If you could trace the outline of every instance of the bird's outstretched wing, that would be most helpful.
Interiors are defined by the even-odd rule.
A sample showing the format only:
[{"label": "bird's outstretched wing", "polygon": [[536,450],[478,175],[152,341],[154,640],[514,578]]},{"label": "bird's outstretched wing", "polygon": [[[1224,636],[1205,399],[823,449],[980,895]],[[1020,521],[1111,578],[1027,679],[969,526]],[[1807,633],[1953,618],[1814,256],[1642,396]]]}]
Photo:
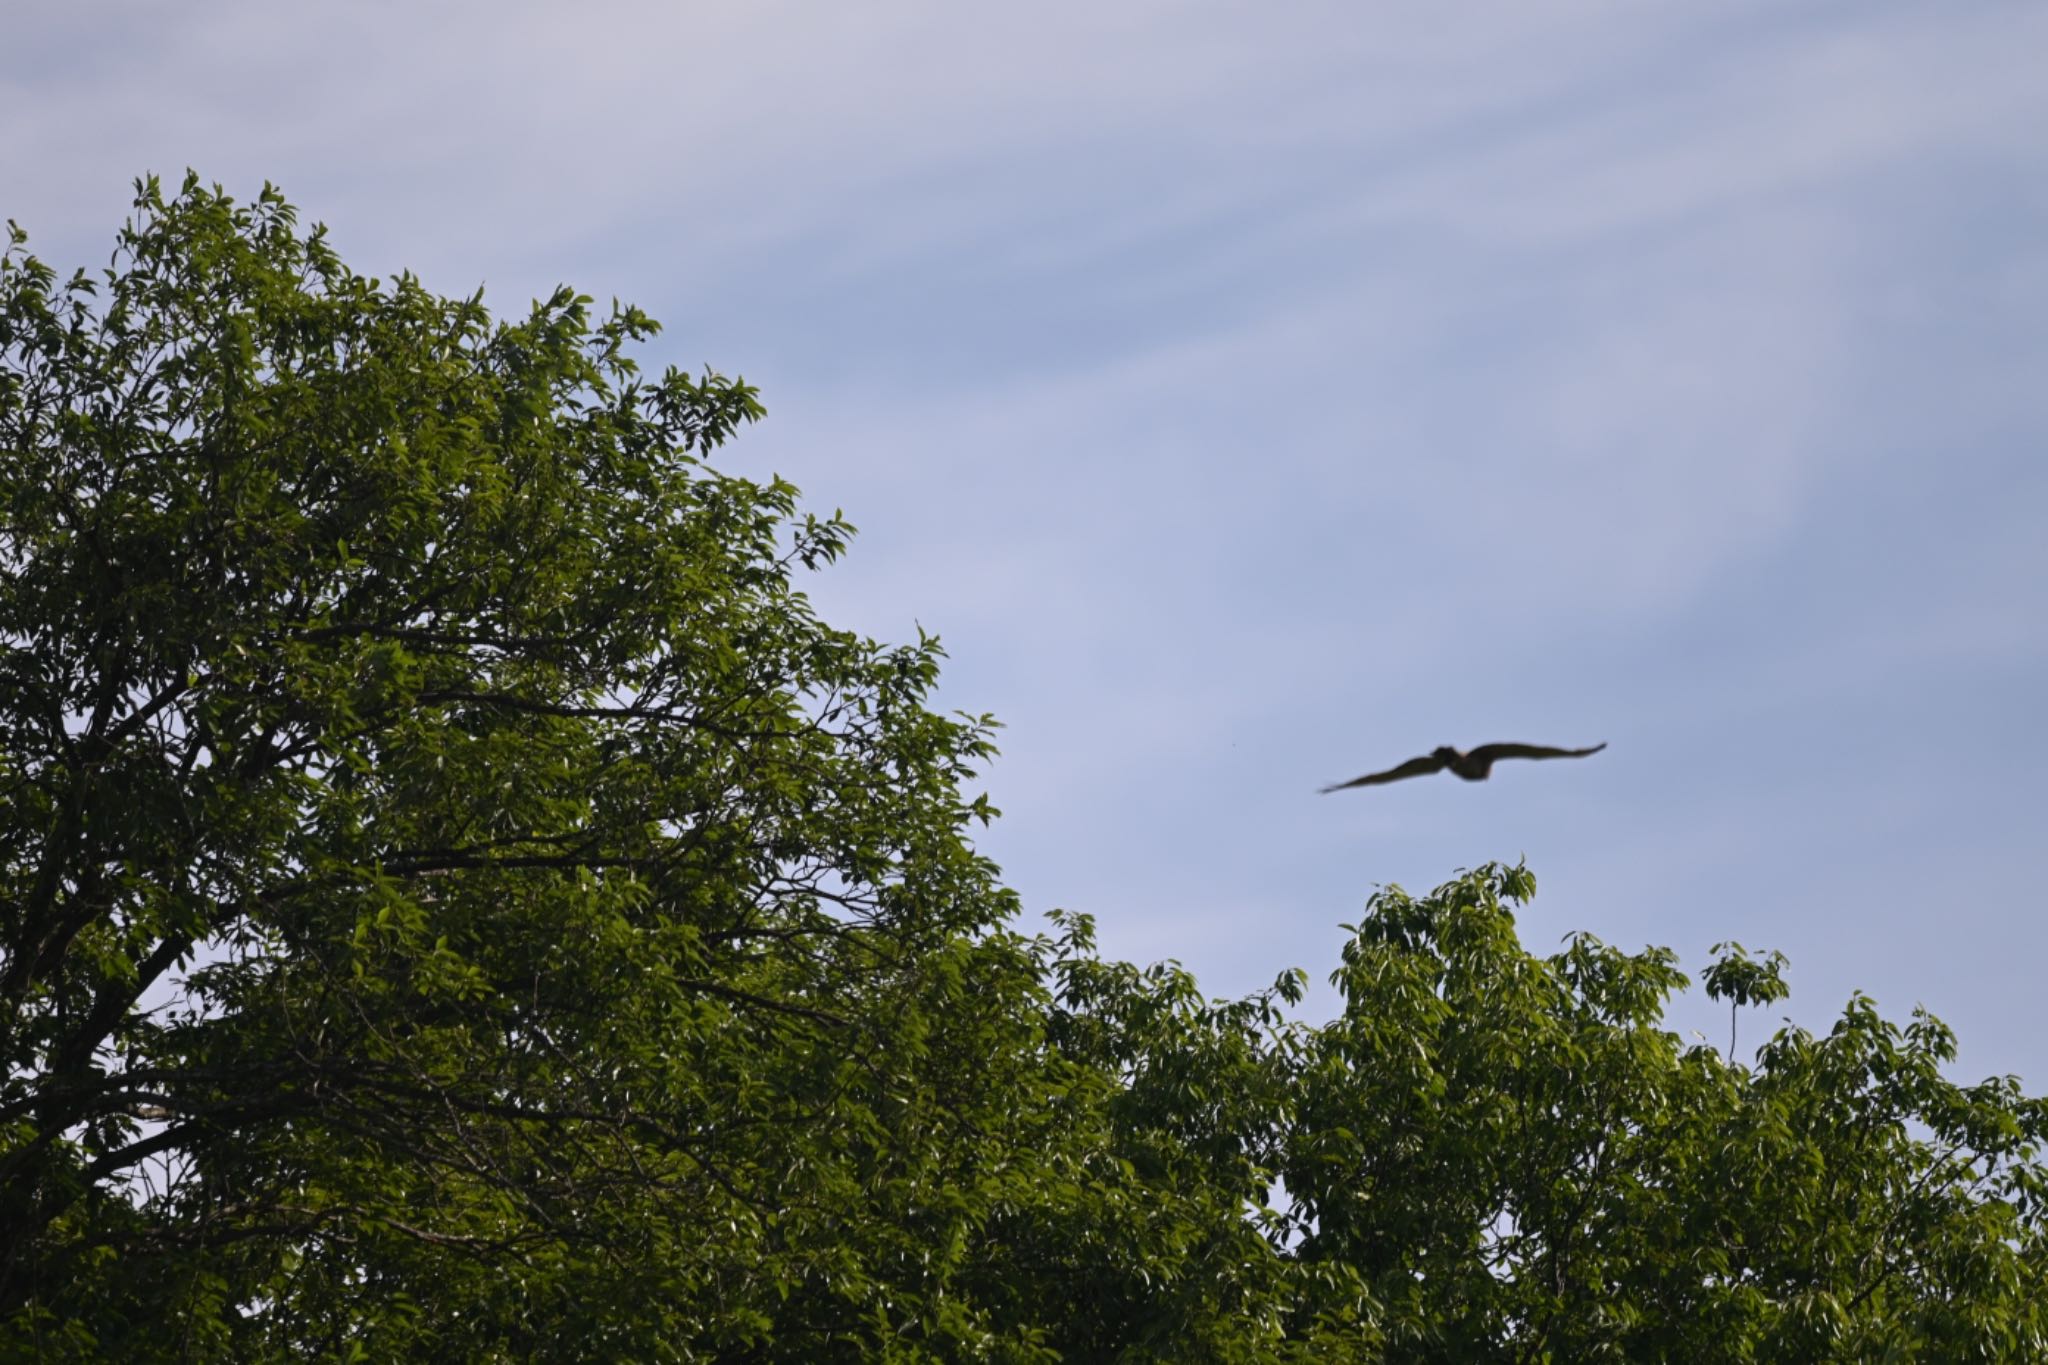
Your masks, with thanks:
[{"label": "bird's outstretched wing", "polygon": [[1589,748],[1572,749],[1512,743],[1499,743],[1483,745],[1470,751],[1467,757],[1479,763],[1488,763],[1511,758],[1540,759],[1585,757],[1602,751],[1608,745],[1604,742]]},{"label": "bird's outstretched wing", "polygon": [[1383,784],[1415,776],[1439,772],[1448,766],[1449,760],[1432,755],[1424,755],[1410,760],[1392,769],[1359,777],[1349,781],[1321,788],[1323,794],[1356,787]]}]

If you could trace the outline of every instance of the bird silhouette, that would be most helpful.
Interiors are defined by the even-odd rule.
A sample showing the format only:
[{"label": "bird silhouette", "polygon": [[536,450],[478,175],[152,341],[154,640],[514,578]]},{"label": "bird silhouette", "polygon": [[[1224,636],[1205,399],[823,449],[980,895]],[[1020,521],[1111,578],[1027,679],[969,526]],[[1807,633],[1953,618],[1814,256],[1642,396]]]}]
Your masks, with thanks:
[{"label": "bird silhouette", "polygon": [[1364,786],[1384,784],[1412,777],[1449,770],[1469,782],[1487,779],[1495,761],[1511,758],[1540,759],[1585,757],[1607,748],[1605,742],[1589,748],[1570,749],[1512,743],[1498,743],[1483,745],[1469,751],[1462,751],[1450,746],[1439,747],[1427,755],[1412,759],[1393,768],[1322,788],[1323,793]]}]

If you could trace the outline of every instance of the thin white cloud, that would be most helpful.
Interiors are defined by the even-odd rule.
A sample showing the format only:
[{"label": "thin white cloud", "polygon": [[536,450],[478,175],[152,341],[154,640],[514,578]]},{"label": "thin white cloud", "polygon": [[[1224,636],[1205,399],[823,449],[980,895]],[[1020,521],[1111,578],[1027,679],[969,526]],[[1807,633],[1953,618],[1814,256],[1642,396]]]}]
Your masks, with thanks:
[{"label": "thin white cloud", "polygon": [[[779,467],[868,533],[817,590],[829,617],[898,637],[918,618],[954,648],[947,699],[1013,720],[992,786],[1023,891],[1118,916],[1117,946],[1231,969],[1244,936],[1313,967],[1366,882],[1398,874],[1424,886],[1477,856],[1569,850],[1589,904],[1616,923],[1791,918],[1818,943],[1840,927],[1768,889],[1802,882],[1801,841],[1870,852],[1866,892],[1892,873],[1924,890],[1945,858],[1990,881],[2020,855],[1982,846],[1983,811],[1955,777],[1844,753],[1831,802],[1753,794],[1745,753],[1843,741],[1842,712],[1964,734],[1987,702],[1958,679],[2037,676],[2048,559],[2035,530],[2044,486],[2012,472],[2048,429],[2041,338],[2048,8],[1890,3],[1658,5],[1548,0],[1506,6],[1124,3],[999,10],[934,3],[159,5],[24,2],[0,48],[0,206],[61,261],[101,259],[134,173],[193,166],[244,194],[273,178],[365,268],[414,267],[451,293],[486,278],[501,310],[560,279],[645,302],[673,325],[667,348],[765,381],[772,418],[732,454],[740,468]],[[1401,792],[1398,804],[1318,804],[1310,790],[1412,743],[1613,738],[1602,767],[1548,780]],[[1973,757],[1970,774],[2023,811],[2033,792]],[[1898,806],[1880,788],[1910,772],[1930,794]]]}]

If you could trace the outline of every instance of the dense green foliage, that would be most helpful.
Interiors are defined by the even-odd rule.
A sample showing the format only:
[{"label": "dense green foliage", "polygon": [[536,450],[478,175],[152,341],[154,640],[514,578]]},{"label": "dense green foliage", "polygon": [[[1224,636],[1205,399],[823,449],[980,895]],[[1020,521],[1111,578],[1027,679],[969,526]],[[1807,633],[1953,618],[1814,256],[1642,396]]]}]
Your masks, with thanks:
[{"label": "dense green foliage", "polygon": [[[960,788],[992,750],[990,720],[931,711],[938,643],[888,647],[820,623],[794,582],[842,553],[851,528],[799,513],[793,489],[715,468],[710,453],[762,410],[739,381],[639,373],[631,354],[655,324],[563,291],[511,325],[415,282],[358,277],[271,191],[243,206],[190,180],[172,197],[148,182],[105,275],[60,280],[14,237],[0,270],[0,1357],[33,1359],[1478,1360],[2038,1359],[2048,1354],[2047,1107],[2005,1079],[1965,1088],[1943,1077],[1953,1040],[1929,1017],[1900,1030],[1857,999],[1826,1038],[1786,1029],[1742,1067],[1661,1027],[1676,964],[1578,938],[1548,958],[1520,946],[1512,910],[1534,892],[1526,870],[1486,866],[1421,899],[1382,892],[1344,951],[1337,1019],[1299,1023],[1300,974],[1247,1001],[1207,1001],[1183,971],[1103,961],[1081,916],[1032,937],[969,831],[994,813]],[[1708,990],[1737,1004],[1782,996],[1779,961],[1735,949],[1707,969]]]}]

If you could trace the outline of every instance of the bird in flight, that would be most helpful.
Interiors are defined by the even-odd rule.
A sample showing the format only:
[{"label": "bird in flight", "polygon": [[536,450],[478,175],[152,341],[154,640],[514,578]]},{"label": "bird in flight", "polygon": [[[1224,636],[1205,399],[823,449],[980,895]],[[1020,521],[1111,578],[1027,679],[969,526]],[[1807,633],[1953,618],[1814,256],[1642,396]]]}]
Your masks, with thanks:
[{"label": "bird in flight", "polygon": [[1427,755],[1412,759],[1393,768],[1322,788],[1323,793],[1364,786],[1384,784],[1412,777],[1449,770],[1469,782],[1487,779],[1495,761],[1511,758],[1540,759],[1586,757],[1607,747],[1604,742],[1589,748],[1571,749],[1512,743],[1493,743],[1464,752],[1449,746],[1439,747]]}]

